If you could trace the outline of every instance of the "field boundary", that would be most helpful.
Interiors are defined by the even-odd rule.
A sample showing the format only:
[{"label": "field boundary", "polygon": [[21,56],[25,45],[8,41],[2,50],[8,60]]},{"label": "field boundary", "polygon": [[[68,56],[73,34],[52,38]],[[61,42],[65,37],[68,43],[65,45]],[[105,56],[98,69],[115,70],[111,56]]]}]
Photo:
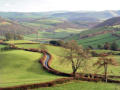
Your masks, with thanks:
[{"label": "field boundary", "polygon": [[[11,48],[16,49],[28,51],[34,52],[43,53],[43,57],[39,60],[39,63],[41,63],[44,69],[48,71],[50,73],[61,76],[66,76],[66,78],[62,78],[54,80],[49,82],[41,83],[37,83],[25,85],[21,85],[10,87],[0,88],[0,90],[15,90],[17,89],[24,90],[37,88],[44,87],[49,87],[53,86],[57,84],[62,84],[68,82],[72,80],[76,80],[89,81],[96,82],[100,81],[105,82],[105,80],[104,80],[102,75],[85,74],[80,73],[78,74],[80,75],[74,78],[72,74],[71,74],[60,72],[50,67],[50,64],[52,60],[52,55],[46,51],[41,50],[37,49],[28,49],[16,47],[14,44],[8,44],[6,45],[11,45],[10,46]],[[111,83],[120,83],[120,81],[114,80],[112,80],[108,79],[108,82]],[[47,55],[49,55],[49,59],[47,63],[48,66],[45,65],[45,61],[47,57]],[[116,77],[116,76],[110,76],[112,77]],[[120,76],[117,76],[117,78],[118,77]],[[5,46],[6,44],[4,44]]]}]

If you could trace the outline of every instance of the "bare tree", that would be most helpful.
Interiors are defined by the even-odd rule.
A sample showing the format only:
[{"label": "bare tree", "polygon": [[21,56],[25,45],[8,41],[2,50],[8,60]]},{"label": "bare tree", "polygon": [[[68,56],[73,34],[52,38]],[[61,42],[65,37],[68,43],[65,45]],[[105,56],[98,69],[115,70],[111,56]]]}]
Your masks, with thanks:
[{"label": "bare tree", "polygon": [[74,77],[76,76],[76,73],[79,68],[84,66],[86,62],[86,59],[87,61],[89,56],[90,56],[88,52],[88,51],[83,49],[82,46],[79,46],[76,41],[72,40],[73,41],[70,41],[66,43],[63,45],[64,47],[65,52],[64,50],[65,53],[63,57],[63,62],[67,62],[71,63]]},{"label": "bare tree", "polygon": [[114,59],[110,57],[107,57],[111,55],[103,53],[100,55],[100,57],[97,62],[92,65],[95,66],[96,66],[97,64],[98,68],[104,67],[104,78],[107,83],[107,77],[108,65],[112,65],[117,66],[118,64],[115,59]]}]

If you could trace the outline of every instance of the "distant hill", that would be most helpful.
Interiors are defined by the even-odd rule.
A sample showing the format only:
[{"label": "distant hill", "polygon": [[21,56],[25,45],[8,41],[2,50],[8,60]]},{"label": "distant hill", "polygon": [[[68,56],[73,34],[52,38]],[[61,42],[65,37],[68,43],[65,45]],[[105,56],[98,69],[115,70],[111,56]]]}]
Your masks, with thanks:
[{"label": "distant hill", "polygon": [[[25,12],[27,13],[23,12],[0,12],[0,16],[4,18],[10,19],[11,20],[16,21],[20,24],[30,27],[30,28],[33,27],[36,29],[43,30],[49,30],[49,31],[61,28],[63,29],[68,28],[76,28],[78,29],[91,28],[95,26],[101,22],[102,21],[113,17],[120,16],[120,10],[116,11],[97,11],[99,12],[95,11],[74,11],[76,12],[62,11],[46,12]],[[62,19],[62,23],[57,23],[60,21],[61,22]]]},{"label": "distant hill", "polygon": [[46,12],[0,12],[0,16],[4,18],[14,19],[17,18],[49,18],[47,17],[52,18],[63,18],[69,20],[78,20],[78,19],[82,21],[85,20],[85,21],[88,20],[86,21],[90,20],[88,21],[95,20],[99,20],[97,19],[102,20],[108,19],[110,18],[120,16],[120,10],[115,10],[117,11],[111,10],[108,10],[104,11],[78,11],[72,12],[66,11],[62,11]]},{"label": "distant hill", "polygon": [[120,17],[114,17],[112,18],[111,18],[107,20],[104,20],[106,21],[99,23],[101,24],[98,24],[86,31],[81,32],[80,34],[81,36],[93,34],[106,31],[116,31],[120,30]]},{"label": "distant hill", "polygon": [[100,20],[96,18],[88,17],[83,17],[85,16],[81,17],[74,17],[67,19],[70,21],[75,21],[88,22],[99,22]]},{"label": "distant hill", "polygon": [[99,22],[92,20],[94,21],[86,21],[88,20],[85,21],[77,19],[79,20],[75,19],[77,20],[66,20],[59,18],[37,18],[39,19],[28,18],[30,19],[26,18],[22,19],[18,18],[19,19],[14,19],[14,21],[16,21],[23,25],[30,27],[33,27],[39,30],[43,31],[44,30],[49,31],[53,31],[57,29],[65,29],[70,28],[81,29],[85,29],[90,28],[94,26],[100,22],[98,21]]},{"label": "distant hill", "polygon": [[36,18],[47,17],[53,14],[55,12],[25,12],[27,13],[23,12],[0,12],[0,16],[4,18],[14,19],[17,18]]},{"label": "distant hill", "polygon": [[[72,12],[66,11],[44,12],[27,12],[29,13],[21,12],[0,12],[0,16],[7,19],[8,20],[2,21],[1,19],[0,26],[0,34],[3,34],[7,32],[14,32],[22,34],[31,34],[31,36],[35,36],[37,30],[38,32],[39,30],[40,34],[44,32],[49,33],[55,34],[59,32],[60,34],[62,30],[68,33],[71,32],[70,29],[72,29],[72,31],[76,30],[78,30],[77,33],[81,32],[81,33],[76,35],[70,34],[72,36],[68,38],[70,39],[74,39],[74,38],[78,40],[85,38],[86,38],[90,37],[95,36],[106,33],[107,30],[107,33],[112,33],[114,29],[115,30],[118,30],[120,26],[116,24],[112,24],[110,23],[117,20],[113,20],[108,22],[106,21],[105,20],[111,18],[120,16],[120,10],[116,11],[80,11]],[[101,24],[103,23],[108,23],[106,24]],[[107,24],[111,26],[107,26],[106,26]],[[67,34],[66,39],[68,36]],[[112,26],[110,25],[114,25]],[[44,34],[43,36],[45,36]],[[63,38],[65,38],[64,36]],[[61,37],[61,34],[60,35]]]},{"label": "distant hill", "polygon": [[63,17],[69,19],[76,17],[78,18],[85,17],[93,18],[102,19],[108,19],[113,17],[120,16],[120,11],[119,10],[117,11],[103,11],[95,12],[97,11],[92,11],[86,12],[88,11],[84,12],[68,12],[60,13],[56,13],[51,16],[55,17]]},{"label": "distant hill", "polygon": [[112,18],[107,20],[99,24],[94,27],[95,28],[103,27],[110,26],[120,25],[120,17],[114,17]]},{"label": "distant hill", "polygon": [[[88,30],[84,31],[83,31],[80,33],[76,35],[71,36],[65,39],[68,40],[73,40],[71,39],[77,40],[78,43],[84,45],[86,47],[90,45],[96,47],[98,46],[96,45],[102,45],[106,42],[110,42],[110,43],[114,41],[119,42],[120,42],[120,17],[116,17],[109,19],[103,22]],[[119,45],[120,47],[120,44]]]},{"label": "distant hill", "polygon": [[26,34],[30,34],[34,32],[34,31],[36,31],[31,28],[21,25],[16,22],[14,22],[10,20],[4,19],[0,17],[0,35],[4,35],[4,34],[9,32],[12,33],[22,34],[22,35]]}]

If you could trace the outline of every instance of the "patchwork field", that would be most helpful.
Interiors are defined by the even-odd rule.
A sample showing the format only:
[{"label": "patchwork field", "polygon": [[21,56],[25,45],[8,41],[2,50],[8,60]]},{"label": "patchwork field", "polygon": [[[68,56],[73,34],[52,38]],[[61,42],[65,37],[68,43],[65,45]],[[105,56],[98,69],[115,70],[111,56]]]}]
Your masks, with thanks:
[{"label": "patchwork field", "polygon": [[24,38],[30,40],[34,40],[35,38],[44,39],[59,39],[67,37],[74,34],[79,33],[85,29],[88,29],[86,28],[80,28],[80,26],[75,23],[68,21],[64,20],[64,18],[50,18],[52,19],[48,18],[43,18],[39,19],[35,19],[28,21],[30,20],[26,21],[21,21],[20,23],[25,26],[30,27],[38,31],[36,32],[31,33],[33,34],[25,35]]},{"label": "patchwork field", "polygon": [[[97,48],[98,45],[102,45],[106,42],[113,43],[111,42],[116,41],[118,44],[120,48],[120,37],[118,36],[112,35],[113,32],[112,32],[114,29],[114,34],[118,34],[119,35],[120,34],[120,30],[119,25],[118,26],[114,26],[104,27],[94,28],[87,30],[85,30],[81,32],[80,33],[67,38],[65,39],[68,40],[75,40],[79,43],[78,44],[85,46],[83,47],[92,46],[95,48]],[[87,36],[85,35],[92,35],[90,37],[82,38],[79,37],[83,36]],[[98,34],[96,33],[100,33],[101,32],[102,34]],[[106,32],[104,33],[102,33],[102,32]],[[97,35],[94,35],[95,34]]]},{"label": "patchwork field", "polygon": [[[97,47],[97,45],[104,45],[105,42],[111,42],[116,41],[117,43],[120,42],[119,39],[119,37],[113,36],[112,35],[108,33],[108,34],[97,35],[97,36],[87,38],[79,40],[78,43],[84,46],[84,47],[87,46],[92,45],[90,46]],[[119,46],[120,46],[120,45],[119,44]]]},{"label": "patchwork field", "polygon": [[46,31],[38,31],[38,33],[34,33],[29,35],[25,35],[24,38],[30,40],[39,38],[37,39],[58,39],[65,38],[72,35],[79,33],[85,29],[76,29],[72,28],[68,28],[66,29],[57,29],[53,31],[48,31],[50,32]]},{"label": "patchwork field", "polygon": [[[120,90],[120,19],[119,14],[120,16],[120,11],[108,10],[103,11],[99,12],[94,11],[90,12],[84,11],[70,11],[68,10],[44,12],[44,8],[42,12],[34,12],[36,10],[32,10],[33,12],[0,12],[0,71],[0,90],[9,87],[16,90],[24,90],[22,89],[31,90],[89,90]],[[91,57],[86,58],[86,63],[82,63],[79,59],[84,60],[84,57],[90,56],[83,51],[89,49],[90,51]],[[44,53],[45,57],[44,64],[42,61],[43,66],[38,62],[43,56]],[[65,49],[72,51],[66,55],[67,60],[63,59],[66,53]],[[59,46],[64,44],[61,40],[65,41],[64,46],[65,48]],[[108,58],[101,58],[108,55],[109,54]],[[14,45],[20,48],[15,49]],[[80,76],[80,73],[83,73],[83,76]],[[53,2],[48,4],[56,4]],[[97,66],[93,65],[97,62]],[[94,75],[99,73],[101,77],[98,75]],[[43,2],[44,5],[48,2]],[[37,6],[36,11],[39,11]],[[114,62],[115,59],[118,63]],[[108,48],[110,50],[104,50]],[[70,40],[76,40],[74,41],[69,41]],[[80,47],[82,44],[83,48]],[[57,46],[52,46],[56,44]],[[30,0],[31,5],[32,1]],[[29,8],[32,9],[32,6]],[[49,41],[51,44],[50,46]],[[5,5],[8,6],[10,5]],[[41,54],[40,52],[41,49]],[[5,89],[8,90],[10,89]]]},{"label": "patchwork field", "polygon": [[[72,38],[76,40],[77,40],[78,44],[83,45],[85,47],[91,46],[95,48],[97,48],[98,45],[102,45],[102,46],[107,42],[112,43],[113,41],[117,41],[116,42],[119,46],[120,48],[120,37],[113,36],[111,33],[106,33],[108,34],[103,34],[91,37],[87,38],[80,39],[77,37]],[[120,32],[115,32],[118,33]]]}]

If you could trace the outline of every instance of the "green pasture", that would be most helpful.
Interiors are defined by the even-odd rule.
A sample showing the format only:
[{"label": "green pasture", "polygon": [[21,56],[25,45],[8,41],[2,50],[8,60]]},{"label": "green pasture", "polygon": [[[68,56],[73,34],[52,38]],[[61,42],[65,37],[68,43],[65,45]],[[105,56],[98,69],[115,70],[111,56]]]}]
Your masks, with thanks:
[{"label": "green pasture", "polygon": [[[110,43],[114,41],[118,42],[118,40],[119,42],[119,38],[115,36],[112,36],[112,35],[108,33],[108,34],[97,35],[97,36],[86,38],[78,40],[78,44],[80,44],[84,46],[84,47],[87,46],[92,45],[90,46],[97,47],[97,45],[104,45],[105,42],[110,42]],[[119,45],[120,47],[120,44],[118,43]]]},{"label": "green pasture", "polygon": [[104,83],[100,82],[96,83],[92,82],[80,81],[74,81],[67,83],[60,85],[62,84],[58,85],[57,85],[53,87],[41,88],[35,90],[120,90],[120,86],[117,84]]},{"label": "green pasture", "polygon": [[[51,65],[51,67],[56,69],[57,70],[62,71],[60,72],[72,73],[72,67],[70,63],[63,62],[63,59],[61,57],[64,53],[63,48],[59,47],[52,46],[50,45],[46,45],[47,49],[48,47],[48,52],[49,52],[53,55],[53,59]],[[93,68],[93,64],[98,60],[98,57],[91,57],[88,61],[86,65],[86,67],[83,67],[78,70],[78,72],[89,73],[94,73],[103,74],[103,70],[104,70],[103,68],[99,69],[96,69],[98,68],[94,66]],[[120,71],[119,70],[120,66],[109,66],[108,74],[111,75],[120,75]],[[18,47],[31,48],[39,48],[40,46],[40,44],[28,45],[30,44],[25,44],[23,45],[17,45]],[[114,58],[115,58],[118,63],[120,63],[120,56],[118,55],[113,55],[115,56],[110,56]],[[97,50],[97,52],[110,52],[108,51],[102,50],[104,51]],[[120,53],[118,52],[116,51],[116,53]]]},{"label": "green pasture", "polygon": [[52,39],[58,39],[68,37],[68,36],[76,34],[81,32],[83,30],[69,28],[67,29],[57,29],[54,31],[46,32],[48,31],[39,31],[38,34],[36,33],[37,34],[33,33],[35,34],[25,35],[25,37],[34,38],[39,38],[43,39],[41,38]]},{"label": "green pasture", "polygon": [[36,43],[31,41],[25,40],[11,40],[9,41],[5,41],[5,43],[14,44],[27,43]]},{"label": "green pasture", "polygon": [[11,86],[27,84],[32,83],[37,83],[50,81],[54,80],[58,78],[60,78],[60,77],[49,73],[44,70],[40,63],[38,63],[38,60],[43,56],[39,53],[31,52],[20,50],[14,50],[10,51],[6,51],[0,52],[0,79],[1,77],[0,82],[0,87],[4,87]]},{"label": "green pasture", "polygon": [[6,45],[1,45],[0,43],[0,49],[6,47]]}]

